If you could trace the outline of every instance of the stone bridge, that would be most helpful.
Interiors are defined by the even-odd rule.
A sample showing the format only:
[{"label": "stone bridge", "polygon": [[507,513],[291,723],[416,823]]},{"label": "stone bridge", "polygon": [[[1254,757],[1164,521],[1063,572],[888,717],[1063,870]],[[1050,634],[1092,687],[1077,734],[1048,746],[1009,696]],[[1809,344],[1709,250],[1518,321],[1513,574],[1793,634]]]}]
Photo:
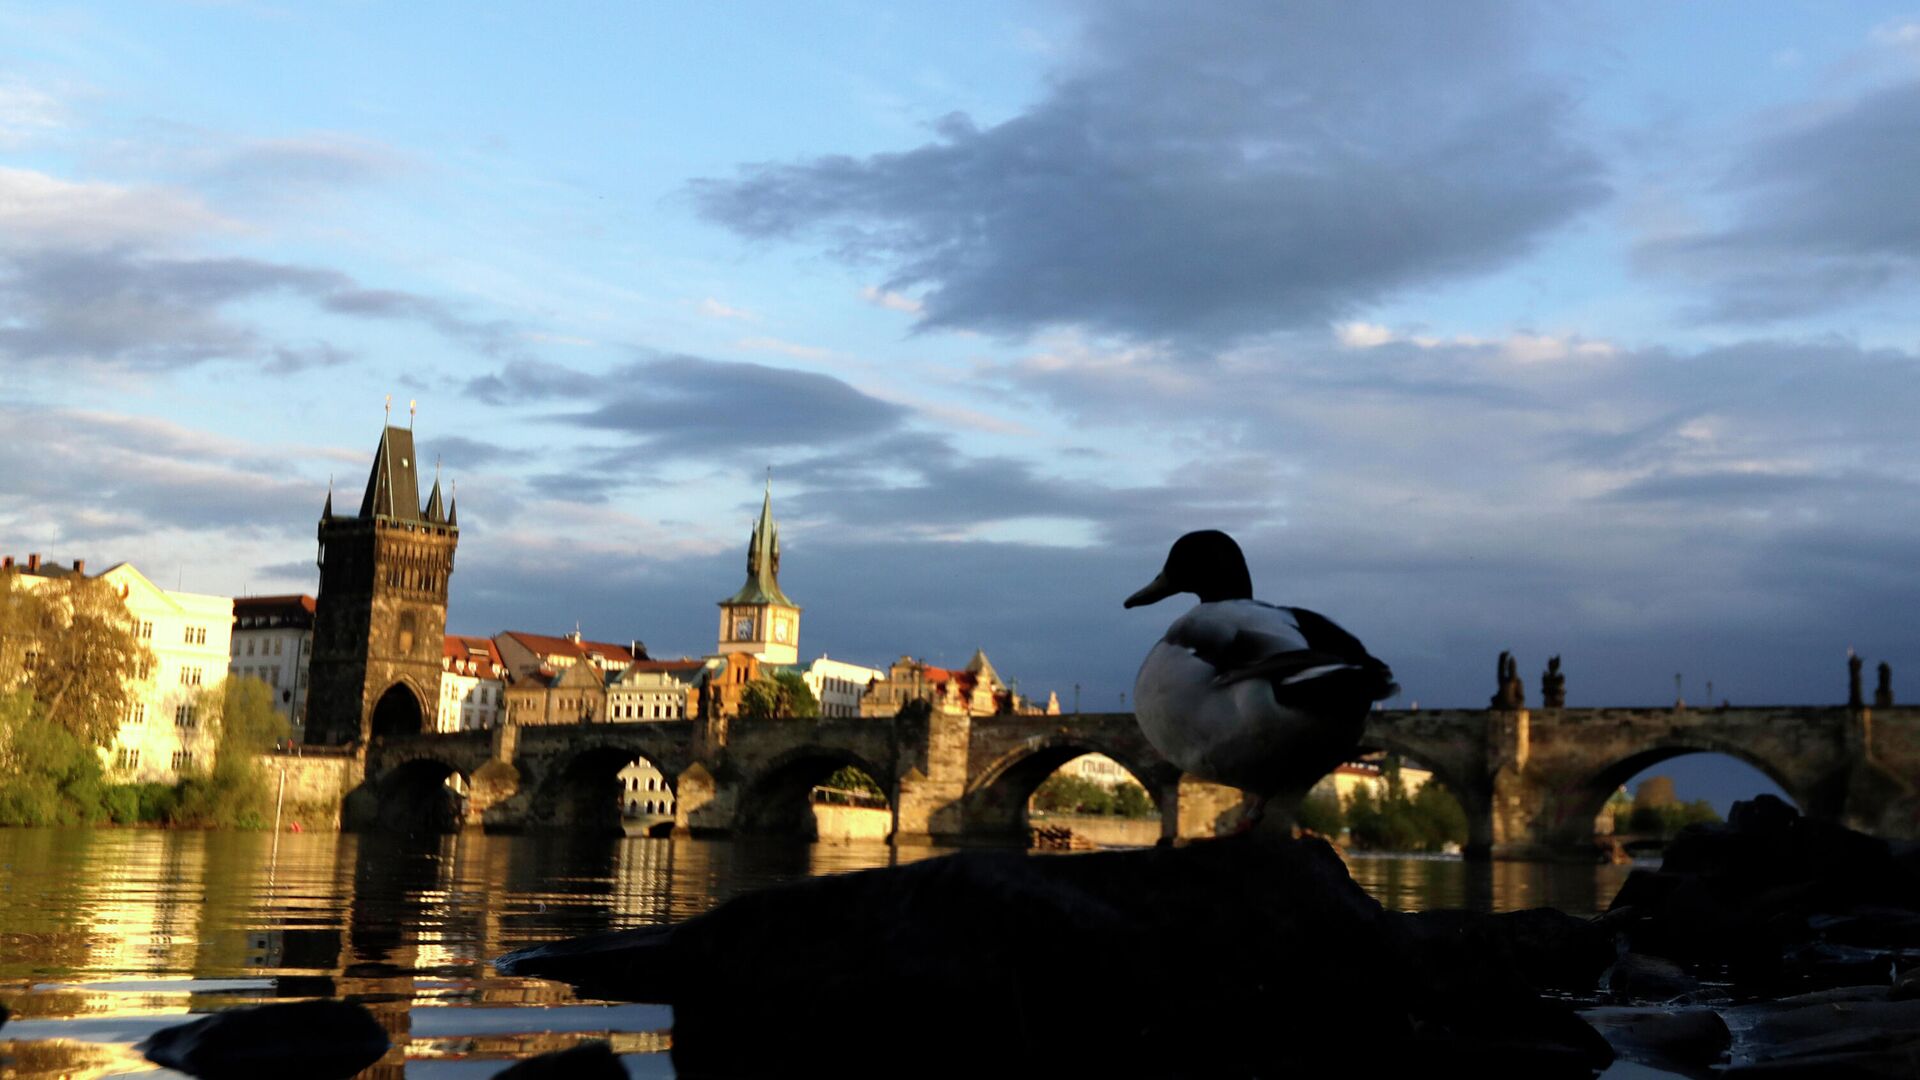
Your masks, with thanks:
[{"label": "stone bridge", "polygon": [[[365,754],[364,779],[342,812],[349,828],[379,823],[511,831],[539,828],[618,829],[617,772],[643,758],[667,777],[675,796],[674,831],[679,835],[811,834],[809,791],[842,765],[855,765],[887,789],[895,843],[1024,838],[1026,800],[1055,769],[1082,753],[1102,752],[1128,768],[1159,804],[1164,840],[1212,835],[1237,823],[1242,799],[1238,791],[1182,775],[1146,743],[1130,714],[964,717],[908,713],[892,718],[701,720],[525,727],[375,741]],[[1379,711],[1371,716],[1365,744],[1423,764],[1461,800],[1470,820],[1470,856],[1527,857],[1591,850],[1594,820],[1615,788],[1643,768],[1685,753],[1720,752],[1752,764],[1782,787],[1806,813],[1888,836],[1920,837],[1920,708],[1704,708]],[[467,798],[449,800],[445,780],[462,776]]]}]

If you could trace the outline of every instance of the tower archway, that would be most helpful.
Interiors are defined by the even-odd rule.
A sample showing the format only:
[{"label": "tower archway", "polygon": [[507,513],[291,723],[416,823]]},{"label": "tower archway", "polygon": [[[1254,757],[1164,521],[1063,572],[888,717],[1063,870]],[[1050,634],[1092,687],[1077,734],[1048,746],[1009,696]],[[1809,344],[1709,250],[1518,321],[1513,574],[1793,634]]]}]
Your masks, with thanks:
[{"label": "tower archway", "polygon": [[424,710],[418,697],[407,684],[397,682],[389,687],[376,702],[370,721],[370,735],[375,738],[393,738],[415,736],[423,733],[426,728]]}]

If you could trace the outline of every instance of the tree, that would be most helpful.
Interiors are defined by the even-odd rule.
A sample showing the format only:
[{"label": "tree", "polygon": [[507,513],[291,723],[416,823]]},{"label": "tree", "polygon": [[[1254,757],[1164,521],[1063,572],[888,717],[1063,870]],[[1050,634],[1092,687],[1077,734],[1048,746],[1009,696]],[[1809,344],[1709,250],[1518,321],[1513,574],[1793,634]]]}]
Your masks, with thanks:
[{"label": "tree", "polygon": [[1345,827],[1345,818],[1337,795],[1329,792],[1312,792],[1304,799],[1297,815],[1299,824],[1304,828],[1324,837],[1337,837]]},{"label": "tree", "polygon": [[31,691],[43,720],[61,727],[90,747],[109,747],[122,719],[136,699],[134,680],[153,665],[153,654],[140,641],[117,591],[107,580],[79,575],[43,579],[30,589],[17,574],[0,575],[0,688],[24,684]]},{"label": "tree", "polygon": [[50,825],[91,824],[105,816],[103,769],[97,752],[63,727],[45,722],[40,715],[40,704],[28,690],[0,691],[0,825]]},{"label": "tree", "polygon": [[1113,812],[1119,816],[1131,818],[1151,818],[1159,816],[1159,809],[1143,787],[1135,783],[1123,782],[1115,785],[1112,790],[1113,802]]},{"label": "tree", "polygon": [[747,685],[742,694],[740,712],[741,717],[755,719],[814,718],[819,715],[819,704],[803,676],[796,672],[780,671],[769,677],[755,679]]},{"label": "tree", "polygon": [[197,709],[216,736],[216,752],[212,768],[204,775],[182,778],[175,818],[178,823],[220,826],[259,827],[266,825],[273,796],[259,758],[289,733],[287,721],[275,710],[273,689],[257,678],[228,678],[220,687],[202,691]]}]

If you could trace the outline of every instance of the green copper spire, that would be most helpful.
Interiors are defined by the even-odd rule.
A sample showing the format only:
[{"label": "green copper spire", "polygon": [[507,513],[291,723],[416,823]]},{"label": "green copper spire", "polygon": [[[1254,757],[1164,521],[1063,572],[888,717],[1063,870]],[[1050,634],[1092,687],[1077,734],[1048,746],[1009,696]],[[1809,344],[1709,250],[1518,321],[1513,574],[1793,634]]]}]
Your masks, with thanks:
[{"label": "green copper spire", "polygon": [[749,546],[746,582],[740,591],[721,603],[730,605],[777,604],[789,607],[797,607],[781,590],[778,583],[779,559],[778,530],[771,512],[770,477],[759,519],[754,528]]}]

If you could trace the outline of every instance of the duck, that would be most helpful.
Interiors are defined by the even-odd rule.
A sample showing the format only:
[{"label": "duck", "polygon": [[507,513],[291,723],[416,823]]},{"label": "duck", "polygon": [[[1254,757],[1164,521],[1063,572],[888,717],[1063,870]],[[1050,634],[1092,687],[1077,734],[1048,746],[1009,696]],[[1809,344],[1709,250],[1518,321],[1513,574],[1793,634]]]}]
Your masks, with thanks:
[{"label": "duck", "polygon": [[1200,603],[1174,621],[1146,655],[1134,685],[1135,717],[1145,738],[1184,773],[1246,791],[1257,799],[1246,825],[1262,822],[1271,804],[1282,810],[1272,819],[1290,824],[1312,784],[1355,754],[1373,704],[1399,692],[1388,665],[1370,654],[1356,637],[1318,612],[1255,600],[1244,553],[1230,535],[1214,529],[1183,534],[1172,546],[1159,576],[1125,600],[1124,608],[1146,606],[1180,593],[1194,593]]}]

